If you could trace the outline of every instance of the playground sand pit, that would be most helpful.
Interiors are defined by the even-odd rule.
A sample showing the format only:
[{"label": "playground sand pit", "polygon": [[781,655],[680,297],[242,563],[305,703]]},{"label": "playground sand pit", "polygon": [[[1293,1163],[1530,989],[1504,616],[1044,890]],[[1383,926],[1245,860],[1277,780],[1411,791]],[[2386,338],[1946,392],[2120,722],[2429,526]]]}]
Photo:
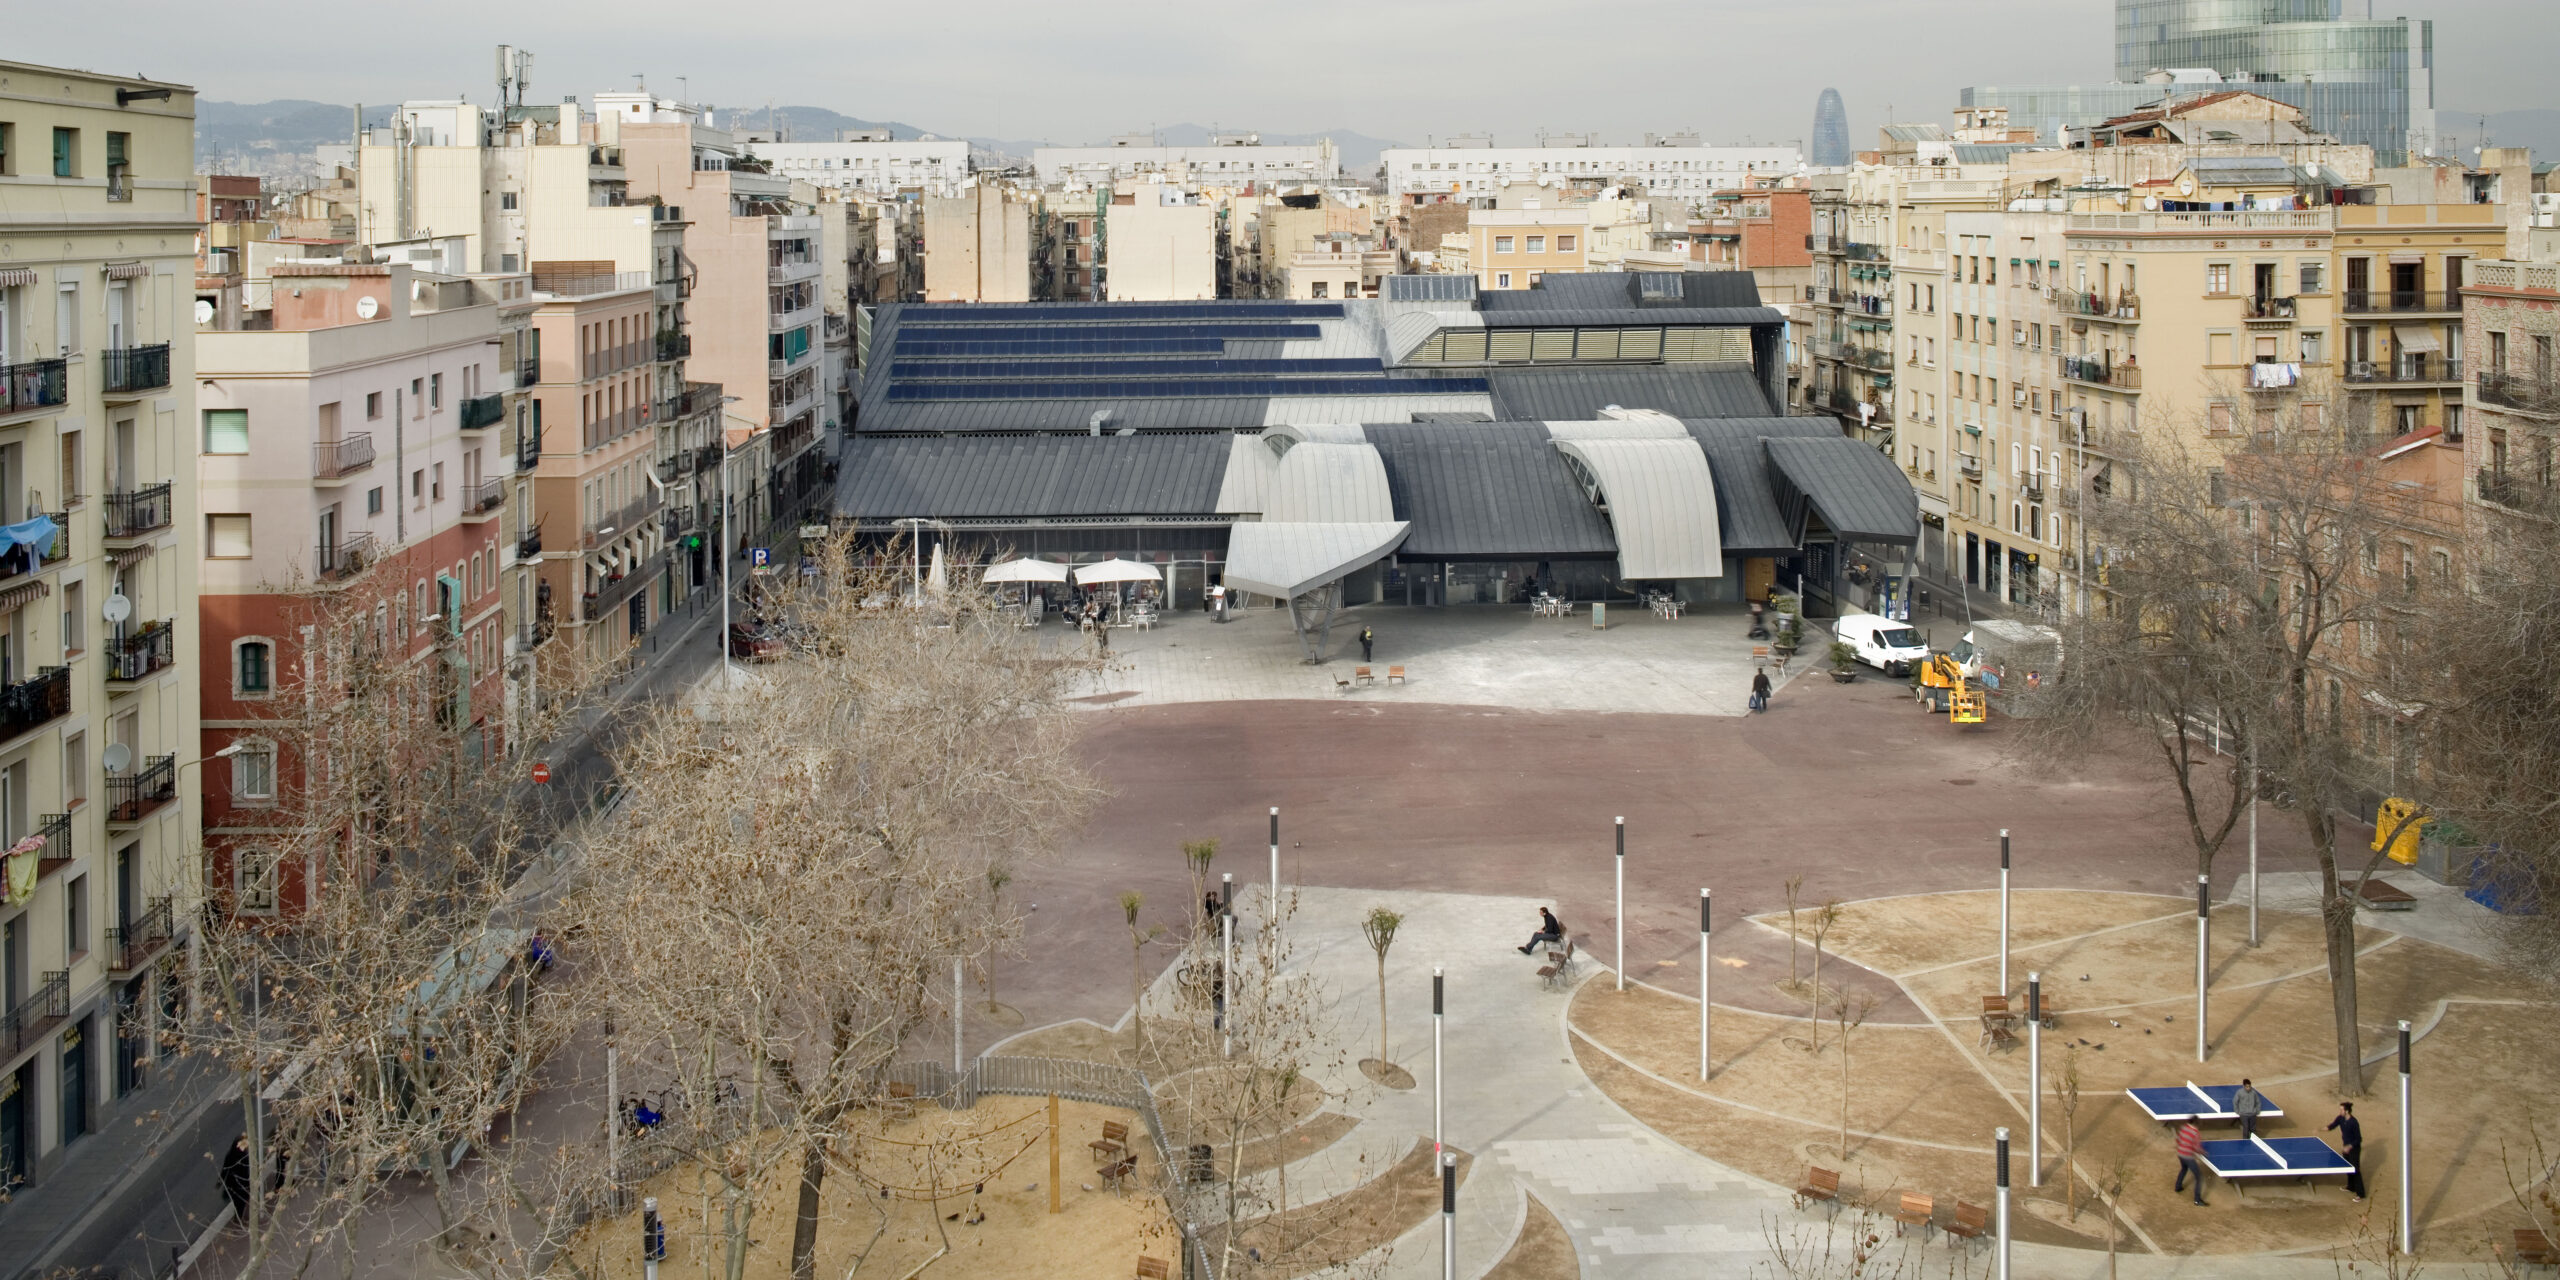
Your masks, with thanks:
[{"label": "playground sand pit", "polygon": [[[1138,1117],[1125,1110],[1071,1101],[1061,1102],[1061,1213],[1050,1215],[1045,1100],[1034,1098],[988,1096],[968,1111],[947,1111],[928,1105],[844,1153],[857,1162],[857,1172],[840,1167],[827,1178],[819,1219],[816,1265],[819,1275],[844,1276],[860,1256],[859,1275],[903,1276],[933,1257],[948,1237],[950,1253],[927,1268],[927,1274],[1060,1277],[1064,1280],[1126,1280],[1143,1254],[1178,1265],[1179,1236],[1153,1186],[1159,1171]],[[666,1275],[705,1274],[718,1269],[724,1244],[718,1180],[686,1164],[647,1182],[638,1194],[657,1197],[667,1228]],[[752,1280],[787,1280],[798,1187],[796,1157],[759,1188],[745,1274]],[[639,1239],[637,1211],[594,1223],[565,1251],[594,1277],[639,1280],[643,1266],[628,1242]],[[1134,1133],[1140,1168],[1123,1195],[1102,1187],[1086,1145],[1107,1121],[1120,1121]],[[932,1185],[984,1176],[986,1184],[948,1186],[938,1202],[930,1199]],[[884,1180],[897,1189],[884,1200],[878,1190]]]},{"label": "playground sand pit", "polygon": [[[2151,1122],[2123,1092],[2128,1086],[2254,1080],[2287,1115],[2260,1126],[2270,1136],[2321,1135],[2337,1104],[2329,989],[2316,919],[2265,912],[2262,947],[2246,948],[2245,909],[2217,909],[2211,1061],[2194,1061],[2192,915],[2162,920],[2137,895],[2093,894],[2086,905],[2051,891],[2013,902],[2019,938],[2034,917],[2041,942],[2012,952],[2012,983],[2042,965],[2063,1016],[2044,1036],[2046,1184],[2022,1191],[2021,1238],[2102,1248],[2107,1218],[2086,1208],[2075,1224],[2064,1215],[2063,1118],[2053,1087],[2075,1050],[2081,1082],[2075,1128],[2083,1193],[2120,1163],[2126,1172],[2124,1249],[2181,1253],[2331,1250],[2355,1240],[2364,1214],[2390,1219],[2398,1175],[2390,1026],[2404,1015],[2418,1028],[2416,1203],[2421,1232],[2436,1257],[2480,1257],[2493,1236],[2516,1224],[2507,1174],[2526,1170],[2523,1099],[2560,1096],[2560,1055],[2551,1052],[2551,1006],[2518,979],[2488,961],[2382,930],[2364,931],[2358,969],[2369,1088],[2357,1101],[2371,1202],[2353,1203],[2335,1176],[2305,1184],[2270,1178],[2241,1191],[2216,1179],[2204,1210],[2169,1192],[2176,1167],[2168,1127]],[[1807,1163],[1840,1170],[1846,1199],[1887,1205],[1904,1189],[1936,1195],[1942,1218],[1956,1199],[1989,1202],[1993,1128],[2009,1126],[2024,1182],[2028,1055],[2024,1047],[1990,1050],[1979,1039],[1980,996],[1998,989],[1996,924],[1987,956],[1897,944],[1891,930],[1942,925],[1953,894],[1847,906],[1863,932],[1835,934],[1847,959],[1898,969],[1913,1000],[1944,1021],[1942,1030],[1867,1026],[1851,1032],[1850,1156],[1840,1161],[1838,1028],[1826,1026],[1822,1053],[1808,1054],[1804,1021],[1716,1009],[1717,1079],[1696,1083],[1696,1004],[1658,992],[1585,987],[1571,1009],[1577,1056],[1596,1084],[1648,1123],[1704,1153],[1789,1188],[1801,1183]],[[2560,1155],[2560,1112],[2536,1118]],[[2207,1126],[2207,1139],[2236,1136],[2229,1126]],[[2087,928],[2069,935],[2054,920]]]},{"label": "playground sand pit", "polygon": [[[1884,974],[1899,975],[1997,953],[1999,938],[1997,892],[1953,892],[1840,903],[1840,918],[1825,940],[1826,949]],[[2178,912],[2177,900],[2137,894],[2020,890],[2012,892],[2012,949],[2079,936],[2095,931]],[[1784,935],[1789,925],[1785,911],[1752,916],[1753,922]],[[1809,946],[1811,910],[1799,907],[1796,929],[1801,945]]]}]

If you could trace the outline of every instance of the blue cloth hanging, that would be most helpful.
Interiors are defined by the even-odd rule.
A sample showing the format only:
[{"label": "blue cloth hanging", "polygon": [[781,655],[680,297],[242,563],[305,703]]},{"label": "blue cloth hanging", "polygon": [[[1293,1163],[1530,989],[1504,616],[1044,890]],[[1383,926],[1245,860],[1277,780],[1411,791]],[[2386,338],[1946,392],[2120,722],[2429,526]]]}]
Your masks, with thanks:
[{"label": "blue cloth hanging", "polygon": [[55,543],[59,530],[54,520],[50,516],[40,515],[13,525],[0,526],[0,550],[22,545],[32,547],[38,559],[49,554]]}]

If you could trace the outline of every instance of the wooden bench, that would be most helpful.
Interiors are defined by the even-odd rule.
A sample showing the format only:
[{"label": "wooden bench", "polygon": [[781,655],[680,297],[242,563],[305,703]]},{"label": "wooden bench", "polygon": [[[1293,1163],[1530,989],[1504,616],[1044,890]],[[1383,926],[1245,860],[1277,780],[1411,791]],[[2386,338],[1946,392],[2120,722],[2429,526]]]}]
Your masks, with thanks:
[{"label": "wooden bench", "polygon": [[887,1084],[885,1091],[886,1100],[883,1111],[903,1119],[912,1117],[915,1110],[916,1089],[911,1083],[893,1081]]},{"label": "wooden bench", "polygon": [[1333,681],[1338,693],[1347,694],[1353,687],[1350,679],[1337,673],[1332,676]]},{"label": "wooden bench", "polygon": [[2368,909],[2378,911],[2406,911],[2414,909],[2418,900],[2406,891],[2379,878],[2371,878],[2363,883],[2358,894],[2361,904]]},{"label": "wooden bench", "polygon": [[2015,1017],[2011,1010],[2009,1000],[2006,996],[1996,995],[1986,995],[1981,998],[1981,1016],[1986,1020],[2009,1020]]},{"label": "wooden bench", "polygon": [[1102,1126],[1100,1137],[1089,1142],[1089,1149],[1097,1159],[1108,1160],[1116,1159],[1127,1155],[1128,1124],[1120,1121],[1105,1121]]},{"label": "wooden bench", "polygon": [[1355,666],[1354,679],[1359,682],[1375,683],[1373,668],[1368,665]]},{"label": "wooden bench", "polygon": [[1904,1192],[1900,1198],[1900,1205],[1893,1215],[1897,1223],[1897,1235],[1905,1227],[1913,1225],[1922,1226],[1925,1235],[1934,1225],[1934,1199],[1930,1195],[1914,1192]]},{"label": "wooden bench", "polygon": [[1805,1183],[1796,1189],[1796,1195],[1802,1202],[1822,1202],[1836,1210],[1840,1185],[1840,1174],[1836,1171],[1819,1167],[1809,1167]]},{"label": "wooden bench", "polygon": [[1137,1261],[1135,1272],[1136,1280],[1169,1280],[1169,1269],[1166,1261],[1143,1255]]},{"label": "wooden bench", "polygon": [[1135,1155],[1127,1155],[1097,1168],[1096,1173],[1106,1186],[1116,1194],[1125,1193],[1126,1181],[1135,1173],[1137,1162]]},{"label": "wooden bench", "polygon": [[1953,1218],[1945,1227],[1950,1235],[1968,1241],[1978,1240],[1984,1237],[1990,1226],[1990,1212],[1988,1208],[1959,1200],[1955,1207]]},{"label": "wooden bench", "polygon": [[2549,1266],[2560,1270],[2560,1247],[2556,1247],[2551,1237],[2540,1229],[2523,1228],[2514,1230],[2514,1256],[2518,1266]]},{"label": "wooden bench", "polygon": [[1545,985],[1552,989],[1569,983],[1576,957],[1576,944],[1568,939],[1561,950],[1550,949],[1546,954],[1549,963],[1538,970],[1538,976]]},{"label": "wooden bench", "polygon": [[1987,1016],[1983,1020],[1979,1043],[1982,1048],[1993,1050],[2003,1050],[2014,1049],[2018,1042],[2016,1034],[2005,1021],[1999,1021]]},{"label": "wooden bench", "polygon": [[1397,683],[1406,682],[1406,668],[1402,665],[1389,665],[1387,679],[1389,683]]}]

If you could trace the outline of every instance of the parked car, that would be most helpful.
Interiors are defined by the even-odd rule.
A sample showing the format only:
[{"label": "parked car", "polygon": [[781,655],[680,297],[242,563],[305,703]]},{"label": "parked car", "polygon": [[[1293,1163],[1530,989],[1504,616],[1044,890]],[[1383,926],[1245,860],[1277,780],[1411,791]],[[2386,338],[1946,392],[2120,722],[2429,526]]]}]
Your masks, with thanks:
[{"label": "parked car", "polygon": [[757,661],[771,661],[780,659],[787,649],[785,643],[767,629],[753,622],[738,621],[730,623],[728,643],[730,657]]},{"label": "parked car", "polygon": [[1920,633],[1908,624],[1868,613],[1851,613],[1836,619],[1835,633],[1839,642],[1850,646],[1856,661],[1895,677],[1907,676],[1928,657],[1928,650]]}]

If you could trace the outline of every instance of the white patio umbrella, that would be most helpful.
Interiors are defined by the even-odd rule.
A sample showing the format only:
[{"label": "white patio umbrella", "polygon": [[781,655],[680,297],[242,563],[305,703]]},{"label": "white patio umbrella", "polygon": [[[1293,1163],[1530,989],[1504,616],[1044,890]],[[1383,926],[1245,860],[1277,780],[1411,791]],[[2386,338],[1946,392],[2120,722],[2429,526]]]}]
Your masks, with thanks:
[{"label": "white patio umbrella", "polygon": [[981,577],[984,583],[1063,583],[1069,581],[1069,569],[1064,565],[1037,559],[1014,559],[991,566]]},{"label": "white patio umbrella", "polygon": [[1078,567],[1073,574],[1075,582],[1080,585],[1089,585],[1146,581],[1161,582],[1162,574],[1151,565],[1119,559],[1114,559],[1096,564]]},{"label": "white patio umbrella", "polygon": [[943,594],[948,589],[948,571],[943,544],[937,541],[933,549],[927,579],[927,588],[936,594]]}]

